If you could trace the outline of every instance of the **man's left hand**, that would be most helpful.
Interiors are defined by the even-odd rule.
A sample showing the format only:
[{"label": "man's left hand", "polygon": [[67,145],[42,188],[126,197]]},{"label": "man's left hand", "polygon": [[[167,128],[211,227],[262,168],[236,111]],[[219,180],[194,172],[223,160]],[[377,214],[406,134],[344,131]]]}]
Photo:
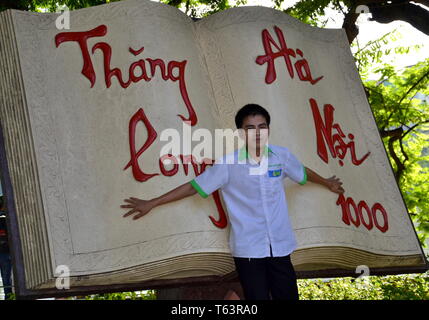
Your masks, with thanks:
[{"label": "man's left hand", "polygon": [[338,179],[335,175],[327,179],[326,180],[327,187],[333,192],[336,193],[341,194],[345,191],[342,186],[343,183],[341,182],[339,178]]}]

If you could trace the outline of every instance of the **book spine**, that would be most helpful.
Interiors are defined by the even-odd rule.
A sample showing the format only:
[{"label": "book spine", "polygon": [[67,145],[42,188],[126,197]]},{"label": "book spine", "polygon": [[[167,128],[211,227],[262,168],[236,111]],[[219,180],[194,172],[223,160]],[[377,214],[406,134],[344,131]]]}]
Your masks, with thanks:
[{"label": "book spine", "polygon": [[17,265],[15,275],[21,278],[16,283],[24,282],[26,288],[15,288],[19,290],[31,289],[49,280],[53,274],[50,259],[48,239],[36,161],[32,133],[20,64],[18,48],[13,19],[13,10],[8,10],[0,13],[0,117],[3,136],[4,147],[8,171],[7,175],[10,179],[10,188],[13,194],[13,204],[8,203],[8,209],[12,207],[11,214],[17,214],[9,220],[17,223],[19,234],[13,236],[14,241],[19,241],[19,246],[13,244],[14,249],[20,248],[22,252],[14,252],[14,261]]}]

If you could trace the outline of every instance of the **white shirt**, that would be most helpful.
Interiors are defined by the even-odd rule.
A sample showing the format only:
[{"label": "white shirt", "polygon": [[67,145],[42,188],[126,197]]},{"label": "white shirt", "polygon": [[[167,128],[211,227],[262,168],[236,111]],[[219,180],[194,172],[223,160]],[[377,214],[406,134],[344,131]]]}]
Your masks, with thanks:
[{"label": "white shirt", "polygon": [[256,258],[271,257],[270,245],[272,249],[272,256],[277,257],[289,255],[296,249],[296,239],[290,223],[286,199],[282,180],[287,177],[300,184],[305,184],[307,179],[305,168],[299,160],[285,147],[270,145],[265,148],[259,165],[247,153],[245,147],[227,155],[216,161],[212,167],[208,167],[204,172],[190,182],[201,196],[205,198],[216,190],[220,189],[228,213],[231,229],[229,243],[233,257]]}]

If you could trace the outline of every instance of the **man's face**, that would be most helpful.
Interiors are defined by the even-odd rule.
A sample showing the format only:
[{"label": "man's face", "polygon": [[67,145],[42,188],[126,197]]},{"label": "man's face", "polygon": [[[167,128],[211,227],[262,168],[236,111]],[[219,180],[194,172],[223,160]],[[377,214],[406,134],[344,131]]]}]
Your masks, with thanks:
[{"label": "man's face", "polygon": [[242,128],[244,131],[246,138],[246,143],[250,148],[255,149],[259,147],[263,147],[267,143],[269,134],[269,127],[264,116],[260,115],[251,115],[244,118]]}]

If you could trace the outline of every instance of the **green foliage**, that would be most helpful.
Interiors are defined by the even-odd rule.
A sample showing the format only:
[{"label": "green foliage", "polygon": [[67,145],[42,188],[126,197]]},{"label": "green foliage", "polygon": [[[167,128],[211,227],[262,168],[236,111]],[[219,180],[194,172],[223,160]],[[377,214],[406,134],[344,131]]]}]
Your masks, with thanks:
[{"label": "green foliage", "polygon": [[408,67],[401,69],[395,66],[395,58],[419,50],[421,46],[417,45],[409,47],[393,46],[401,35],[395,30],[386,34],[379,39],[369,42],[361,48],[357,41],[353,43],[352,48],[363,83],[369,95],[368,99],[392,166],[397,181],[408,209],[418,232],[420,241],[424,246],[429,234],[429,203],[426,198],[429,193],[429,147],[429,59]]},{"label": "green foliage", "polygon": [[30,8],[30,1],[28,0],[14,0],[16,1],[11,0],[8,0],[0,2],[0,11],[2,11],[10,8],[22,10],[29,10]]},{"label": "green foliage", "polygon": [[[344,15],[348,12],[350,7],[353,5],[353,1],[323,0],[301,0],[291,7],[287,8],[284,12],[296,18],[302,22],[317,27],[324,27],[328,21],[329,17],[326,17],[325,12],[328,8],[332,9]],[[273,0],[276,8],[281,9],[282,4],[287,1],[281,0]]]},{"label": "green foliage", "polygon": [[94,6],[107,3],[121,0],[15,0],[7,0],[0,4],[0,11],[11,8],[14,9],[33,11],[39,11],[42,9],[52,12],[56,12],[59,7],[66,5],[70,10]]},{"label": "green foliage", "polygon": [[380,80],[386,79],[394,74],[395,70],[394,64],[396,56],[410,54],[414,51],[418,51],[422,46],[418,44],[409,47],[397,46],[393,46],[395,42],[402,38],[397,29],[387,33],[378,39],[370,41],[360,48],[358,40],[352,43],[351,48],[357,63],[358,70],[361,77],[364,81],[368,80],[369,76],[375,74],[380,75]]},{"label": "green foliage", "polygon": [[392,276],[377,276],[363,277],[358,279],[350,278],[340,278],[332,279],[328,281],[320,279],[302,280],[298,280],[299,291],[301,300],[429,300],[429,273],[423,274],[402,275]]},{"label": "green foliage", "polygon": [[[376,276],[364,277],[357,279],[348,277],[346,278],[337,278],[328,280],[316,279],[304,279],[298,280],[299,291],[301,300],[429,300],[429,273],[419,274],[388,276]],[[151,300],[156,299],[156,295],[155,291],[147,291],[146,293],[138,292],[127,292],[119,293],[90,295],[85,297],[86,300],[123,300],[127,299],[136,300]]]},{"label": "green foliage", "polygon": [[[429,192],[429,148],[429,59],[402,70],[398,70],[391,65],[386,64],[372,71],[379,75],[379,80],[368,80],[363,83],[370,94],[369,101],[391,162],[397,180],[402,192],[407,207],[419,232],[419,238],[423,245],[429,234],[429,203],[427,199]],[[369,67],[363,66],[366,70],[371,71]]]},{"label": "green foliage", "polygon": [[[56,12],[61,7],[65,5],[71,10],[89,7],[117,1],[122,1],[120,0],[7,0],[0,4],[0,11],[5,10],[10,8],[15,9],[33,11],[39,11],[43,10],[51,12]],[[160,0],[160,2],[182,9],[190,16],[199,18],[236,6],[242,5],[247,3],[247,0],[237,0],[233,6],[228,0]]]},{"label": "green foliage", "polygon": [[[324,14],[324,11],[329,5],[332,0],[321,0],[317,1],[307,0],[302,0],[298,2],[293,6],[285,10],[285,14],[286,13],[292,16],[305,23],[309,24],[313,26],[320,26],[324,24],[321,22],[321,18]],[[275,3],[278,9],[283,1],[283,0],[276,0]]]},{"label": "green foliage", "polygon": [[14,293],[10,293],[10,294],[4,296],[4,300],[16,300],[16,295]]},{"label": "green foliage", "polygon": [[247,0],[238,0],[236,4],[232,6],[229,0],[159,0],[166,4],[171,5],[175,7],[183,9],[185,13],[194,18],[201,18],[215,13],[221,11],[228,9],[234,6],[242,5],[247,3]]},{"label": "green foliage", "polygon": [[111,293],[103,294],[99,294],[89,295],[84,297],[85,300],[155,300],[156,298],[156,292],[153,290],[147,290],[147,291],[125,292]]}]

